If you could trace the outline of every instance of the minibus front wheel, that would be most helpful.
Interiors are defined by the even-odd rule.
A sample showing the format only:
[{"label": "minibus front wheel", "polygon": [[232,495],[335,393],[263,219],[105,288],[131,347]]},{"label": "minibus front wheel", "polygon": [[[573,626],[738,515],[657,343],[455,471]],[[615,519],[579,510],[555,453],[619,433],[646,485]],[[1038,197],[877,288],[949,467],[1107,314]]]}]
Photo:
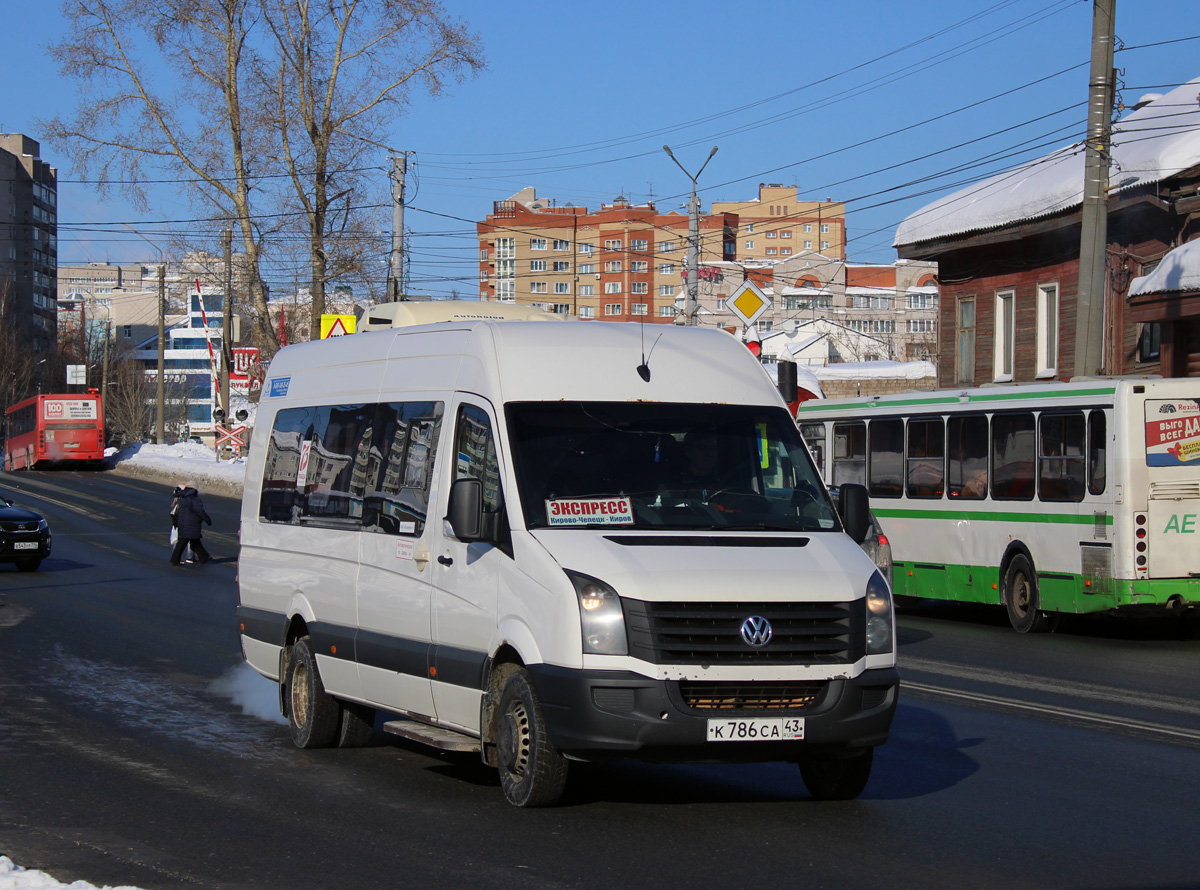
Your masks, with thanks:
[{"label": "minibus front wheel", "polygon": [[514,665],[502,685],[497,712],[496,740],[500,780],[506,799],[516,807],[551,807],[558,802],[565,787],[568,768],[567,761],[550,745],[539,703],[528,674],[523,668]]},{"label": "minibus front wheel", "polygon": [[806,788],[814,799],[825,801],[855,799],[863,792],[869,779],[873,762],[873,747],[857,751],[841,752],[825,752],[809,756],[799,761],[799,769]]},{"label": "minibus front wheel", "polygon": [[300,748],[313,748],[328,747],[333,743],[339,727],[339,703],[326,693],[317,666],[310,637],[304,636],[296,640],[292,648],[291,669],[287,678],[288,687],[287,692],[289,726],[294,744]]}]

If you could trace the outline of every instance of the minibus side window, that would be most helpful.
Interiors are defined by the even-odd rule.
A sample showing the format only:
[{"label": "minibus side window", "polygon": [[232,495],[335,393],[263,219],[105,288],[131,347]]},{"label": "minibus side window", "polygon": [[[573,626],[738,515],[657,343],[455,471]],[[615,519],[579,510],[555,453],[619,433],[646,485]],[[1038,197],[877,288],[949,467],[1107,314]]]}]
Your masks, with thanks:
[{"label": "minibus side window", "polygon": [[994,414],[992,421],[992,464],[991,497],[998,500],[1033,500],[1035,485],[1035,464],[1036,450],[1034,417],[1032,413]]},{"label": "minibus side window", "polygon": [[471,405],[463,405],[460,409],[455,442],[455,479],[474,477],[480,479],[483,484],[484,511],[491,513],[500,509],[502,504],[502,494],[495,443],[490,419],[482,409]]},{"label": "minibus side window", "polygon": [[833,437],[832,485],[836,487],[846,483],[866,484],[866,428],[864,422],[840,422],[833,425]]},{"label": "minibus side window", "polygon": [[906,461],[906,492],[909,497],[930,498],[940,498],[943,492],[945,467],[944,462],[944,427],[941,417],[933,419],[914,419],[909,421],[907,427],[908,443]]},{"label": "minibus side window", "polygon": [[1106,448],[1107,444],[1106,423],[1106,418],[1103,410],[1094,410],[1089,414],[1088,423],[1088,492],[1094,495],[1102,495],[1106,487]]},{"label": "minibus side window", "polygon": [[873,421],[868,430],[869,450],[870,456],[868,489],[871,496],[898,497],[902,494],[903,452],[904,431],[903,420],[895,419]]},{"label": "minibus side window", "polygon": [[376,433],[367,465],[364,507],[364,525],[368,530],[389,534],[421,536],[427,518],[429,489],[443,408],[440,402],[385,403],[379,406],[375,423]]},{"label": "minibus side window", "polygon": [[1084,462],[1085,444],[1085,419],[1081,412],[1042,414],[1039,419],[1039,499],[1045,501],[1079,501],[1083,499],[1085,484]]},{"label": "minibus side window", "polygon": [[948,422],[948,493],[951,498],[972,499],[983,499],[987,493],[988,471],[988,421],[985,415],[952,416]]},{"label": "minibus side window", "polygon": [[344,528],[359,526],[362,514],[364,486],[373,432],[375,405],[338,405],[285,409],[278,412],[271,433],[260,500],[260,518],[265,521]]}]

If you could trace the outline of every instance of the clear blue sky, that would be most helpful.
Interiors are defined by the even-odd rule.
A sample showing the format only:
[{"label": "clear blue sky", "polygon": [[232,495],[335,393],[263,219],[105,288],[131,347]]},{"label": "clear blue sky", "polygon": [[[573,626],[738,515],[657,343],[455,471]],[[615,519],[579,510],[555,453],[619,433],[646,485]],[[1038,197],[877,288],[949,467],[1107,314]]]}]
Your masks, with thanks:
[{"label": "clear blue sky", "polygon": [[[843,0],[833,3],[608,0],[604,3],[446,2],[482,36],[489,69],[436,101],[418,96],[390,134],[390,145],[415,153],[406,214],[414,293],[475,295],[478,259],[473,223],[523,186],[536,186],[539,196],[594,208],[621,193],[640,203],[652,197],[661,210],[681,209],[690,185],[660,147],[667,142],[684,166],[695,172],[714,144],[720,147],[699,181],[704,210],[715,200],[752,200],[761,181],[797,185],[802,199],[846,201],[850,261],[892,262],[892,239],[899,220],[942,193],[1083,137],[1092,15],[1091,0],[909,0]],[[1200,38],[1200,9],[1199,0],[1116,0],[1121,96],[1130,106],[1145,92],[1162,91],[1200,75]],[[36,118],[71,110],[76,94],[43,51],[62,29],[52,5],[24,4],[5,10],[10,33],[0,67],[7,94],[0,110],[0,129],[38,137]],[[197,216],[167,189],[159,193],[151,213],[136,213],[117,199],[102,200],[44,145],[43,156],[60,167],[60,262],[149,260],[150,246],[132,235],[77,230],[95,223],[123,221],[153,237],[164,221]],[[388,200],[387,153],[380,150],[375,176],[380,203]],[[388,240],[380,238],[379,270],[384,270]]]}]

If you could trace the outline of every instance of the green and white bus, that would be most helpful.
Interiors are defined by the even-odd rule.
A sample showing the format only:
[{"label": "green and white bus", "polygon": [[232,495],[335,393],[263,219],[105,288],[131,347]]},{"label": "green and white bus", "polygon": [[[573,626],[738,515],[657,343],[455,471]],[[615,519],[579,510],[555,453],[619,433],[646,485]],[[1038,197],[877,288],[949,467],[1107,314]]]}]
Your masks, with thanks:
[{"label": "green and white bus", "polygon": [[1080,382],[979,388],[804,402],[796,419],[828,486],[858,481],[868,487],[872,507],[892,545],[895,595],[1004,605],[1016,631],[1051,630],[1060,614],[1110,611],[1182,614],[1200,604],[1200,381],[1189,379],[1100,379]]}]

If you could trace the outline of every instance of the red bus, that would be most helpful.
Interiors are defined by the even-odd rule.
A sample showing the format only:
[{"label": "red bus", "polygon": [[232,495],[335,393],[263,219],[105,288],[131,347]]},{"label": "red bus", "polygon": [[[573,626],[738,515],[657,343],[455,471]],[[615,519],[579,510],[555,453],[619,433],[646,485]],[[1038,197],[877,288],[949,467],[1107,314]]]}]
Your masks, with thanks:
[{"label": "red bus", "polygon": [[75,464],[88,463],[99,465],[104,456],[104,421],[102,401],[98,391],[94,389],[85,394],[50,394],[33,396],[8,408],[6,414],[6,439],[4,453],[4,468],[8,470],[28,469],[57,464]]}]

